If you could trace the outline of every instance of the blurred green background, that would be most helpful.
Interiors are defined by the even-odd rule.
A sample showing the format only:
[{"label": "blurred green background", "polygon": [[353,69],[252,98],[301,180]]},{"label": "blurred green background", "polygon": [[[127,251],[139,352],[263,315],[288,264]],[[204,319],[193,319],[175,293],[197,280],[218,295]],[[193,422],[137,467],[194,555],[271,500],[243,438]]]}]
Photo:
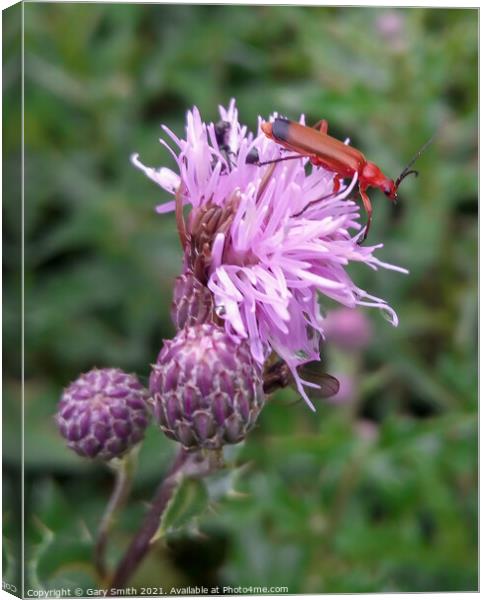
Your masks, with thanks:
[{"label": "blurred green background", "polygon": [[[152,209],[169,196],[130,165],[129,155],[136,150],[146,164],[173,166],[173,161],[158,143],[161,122],[183,135],[186,110],[197,104],[205,121],[218,120],[217,105],[236,97],[242,121],[254,130],[257,117],[276,110],[294,119],[304,112],[309,123],[326,117],[332,135],[347,138],[391,176],[396,176],[416,150],[437,130],[436,140],[419,161],[420,178],[406,180],[395,208],[377,191],[372,191],[375,219],[368,243],[385,242],[379,258],[409,268],[410,276],[352,268],[356,284],[388,300],[401,316],[397,330],[369,310],[374,338],[363,351],[351,353],[329,344],[325,349],[326,367],[352,383],[353,392],[338,402],[321,403],[313,415],[291,390],[280,393],[265,407],[259,424],[237,453],[238,494],[223,495],[196,522],[173,531],[166,543],[159,542],[132,582],[134,586],[207,585],[288,586],[290,593],[477,590],[477,10],[84,4],[25,4],[25,157],[26,315],[25,451],[28,587],[56,588],[61,585],[98,587],[90,563],[93,535],[110,491],[112,474],[69,453],[57,433],[52,418],[62,387],[91,366],[118,366],[146,377],[163,339],[174,336],[169,314],[172,282],[180,271],[181,257],[173,215],[157,216]],[[115,533],[109,560],[114,561],[125,547],[176,447],[152,426],[142,449],[133,495]],[[18,308],[16,252],[5,252],[4,404],[11,417],[19,405],[19,352],[15,344]],[[7,534],[16,502],[18,424],[12,418],[5,423],[4,444],[7,469]],[[7,250],[18,244],[17,206],[4,207]],[[12,566],[7,542],[6,569]]]}]

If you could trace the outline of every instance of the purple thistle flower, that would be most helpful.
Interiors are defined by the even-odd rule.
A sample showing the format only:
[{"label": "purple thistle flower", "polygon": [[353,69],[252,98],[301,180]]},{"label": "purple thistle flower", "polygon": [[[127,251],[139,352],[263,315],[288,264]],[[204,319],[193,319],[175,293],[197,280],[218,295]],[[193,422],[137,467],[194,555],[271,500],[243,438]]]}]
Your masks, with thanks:
[{"label": "purple thistle flower", "polygon": [[[350,262],[360,262],[375,270],[380,267],[407,273],[405,269],[382,262],[374,254],[383,244],[365,247],[359,244],[363,229],[359,222],[359,206],[348,198],[358,177],[339,193],[333,193],[334,173],[321,168],[313,168],[309,174],[305,168],[308,162],[306,158],[259,166],[251,158],[257,154],[261,163],[281,157],[281,148],[261,133],[254,137],[239,122],[234,99],[227,110],[220,107],[224,136],[222,143],[215,125],[203,123],[196,107],[187,113],[186,139],[180,139],[166,127],[161,127],[177,148],[175,152],[164,139],[160,140],[177,162],[179,174],[167,168],[156,169],[144,166],[134,153],[132,163],[180,202],[192,206],[187,233],[190,243],[186,244],[184,271],[203,270],[202,282],[213,293],[217,316],[223,321],[227,333],[235,339],[247,339],[253,356],[261,366],[273,351],[286,361],[305,400],[313,408],[303,386],[318,387],[301,379],[296,368],[305,363],[320,359],[319,346],[325,335],[325,326],[320,312],[319,295],[324,295],[346,307],[371,306],[384,310],[393,325],[398,323],[397,315],[387,302],[356,286],[346,271]],[[194,239],[204,237],[196,226],[200,221],[200,214],[215,208],[226,214],[197,247],[197,252],[193,253]],[[175,209],[176,201],[157,206],[157,212],[164,213]]]},{"label": "purple thistle flower", "polygon": [[121,456],[142,439],[149,421],[148,402],[148,391],[142,386],[137,377],[115,368],[94,369],[81,375],[65,389],[62,395],[55,418],[61,434],[67,441],[67,446],[83,457],[96,458],[106,461]]}]

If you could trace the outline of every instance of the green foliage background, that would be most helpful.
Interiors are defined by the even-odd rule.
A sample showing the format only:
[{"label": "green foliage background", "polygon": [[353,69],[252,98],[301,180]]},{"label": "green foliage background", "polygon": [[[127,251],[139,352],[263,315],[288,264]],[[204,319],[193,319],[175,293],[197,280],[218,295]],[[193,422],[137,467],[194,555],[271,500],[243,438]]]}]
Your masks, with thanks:
[{"label": "green foliage background", "polygon": [[[348,137],[388,174],[397,174],[422,143],[438,130],[436,140],[419,161],[420,178],[405,181],[397,208],[373,191],[375,219],[369,243],[384,241],[381,259],[410,268],[410,275],[352,270],[358,284],[389,300],[399,313],[401,325],[394,330],[377,314],[370,314],[375,336],[363,355],[346,355],[331,347],[325,349],[328,371],[351,374],[358,383],[353,400],[345,405],[322,404],[313,415],[291,390],[278,395],[265,407],[259,425],[238,453],[238,494],[224,495],[191,526],[178,529],[156,547],[132,582],[134,586],[209,585],[288,586],[290,593],[477,590],[477,10],[84,4],[25,4],[25,161],[26,314],[25,451],[28,585],[35,588],[98,587],[90,563],[93,535],[110,491],[111,475],[103,466],[93,466],[67,451],[51,420],[63,386],[91,366],[118,366],[146,377],[163,339],[174,336],[169,314],[172,282],[179,272],[181,256],[172,215],[156,216],[152,207],[169,197],[129,164],[129,155],[137,150],[146,164],[172,166],[172,160],[158,143],[161,122],[182,135],[186,110],[197,104],[205,120],[217,120],[217,106],[236,96],[241,120],[254,129],[257,117],[276,110],[295,119],[304,111],[310,123],[326,117],[333,136]],[[5,206],[6,252],[4,404],[7,411],[4,448],[12,507],[17,502],[19,424],[12,417],[19,405],[18,296],[18,256],[9,250],[19,243],[18,206]],[[175,449],[153,425],[141,452],[133,496],[119,523],[109,554],[113,562],[125,547]],[[11,568],[7,543],[6,568]]]}]

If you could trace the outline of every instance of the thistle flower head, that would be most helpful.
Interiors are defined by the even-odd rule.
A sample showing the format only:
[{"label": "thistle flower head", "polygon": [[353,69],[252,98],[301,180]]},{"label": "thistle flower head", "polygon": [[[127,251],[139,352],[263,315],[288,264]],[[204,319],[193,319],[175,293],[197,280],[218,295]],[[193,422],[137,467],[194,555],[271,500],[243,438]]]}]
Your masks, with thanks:
[{"label": "thistle flower head", "polygon": [[253,426],[264,403],[261,369],[252,356],[247,341],[235,340],[221,328],[213,324],[207,323],[184,328],[172,339],[165,342],[152,371],[149,384],[155,418],[165,433],[171,438],[178,441],[188,448],[218,449],[225,444],[232,444],[241,441]]},{"label": "thistle flower head", "polygon": [[142,439],[148,423],[148,393],[135,376],[114,368],[94,369],[80,376],[65,389],[62,395],[55,418],[61,434],[67,441],[67,446],[83,457],[96,458],[106,461],[120,457]]},{"label": "thistle flower head", "polygon": [[[175,150],[164,140],[160,140],[177,162],[178,174],[166,168],[156,169],[144,166],[134,154],[132,162],[164,189],[175,196],[175,200],[156,207],[160,214],[179,208],[177,219],[184,246],[184,270],[190,269],[213,294],[215,309],[231,339],[247,340],[252,356],[261,365],[275,351],[290,367],[300,392],[310,405],[304,386],[313,384],[301,380],[296,367],[320,358],[319,345],[326,332],[320,312],[318,296],[322,295],[346,307],[373,306],[385,311],[394,326],[398,321],[396,314],[387,303],[355,285],[347,272],[349,263],[360,262],[375,270],[381,267],[402,271],[406,270],[381,262],[374,253],[382,244],[366,247],[358,244],[363,229],[359,222],[359,207],[349,197],[357,177],[339,193],[333,193],[335,173],[320,168],[306,169],[309,160],[305,158],[258,166],[260,162],[281,158],[283,150],[260,131],[261,119],[258,124],[258,134],[254,137],[239,122],[235,102],[231,101],[228,109],[220,108],[221,123],[203,123],[196,107],[187,113],[186,139],[182,139],[162,125]],[[180,219],[182,204],[189,204],[192,208],[187,224]]]}]

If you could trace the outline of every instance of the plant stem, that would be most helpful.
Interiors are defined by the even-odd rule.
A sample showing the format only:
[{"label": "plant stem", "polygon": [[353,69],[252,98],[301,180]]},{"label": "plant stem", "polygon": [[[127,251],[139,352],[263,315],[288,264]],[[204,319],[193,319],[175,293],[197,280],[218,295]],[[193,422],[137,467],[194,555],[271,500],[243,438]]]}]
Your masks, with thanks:
[{"label": "plant stem", "polygon": [[115,485],[98,530],[96,543],[94,551],[94,562],[97,573],[102,580],[106,579],[107,573],[105,554],[109,535],[115,522],[117,515],[124,504],[130,490],[136,461],[133,453],[129,453],[125,458],[114,463],[113,467],[115,471]]},{"label": "plant stem", "polygon": [[191,452],[181,448],[178,453],[171,468],[166,476],[159,485],[152,502],[151,507],[145,517],[140,528],[131,542],[125,554],[120,561],[113,576],[108,594],[113,595],[114,590],[123,588],[140,564],[150,549],[151,543],[160,526],[161,518],[171,499],[174,491],[184,476],[197,477],[203,477],[221,466],[220,457],[212,451],[205,455],[201,452]]}]

